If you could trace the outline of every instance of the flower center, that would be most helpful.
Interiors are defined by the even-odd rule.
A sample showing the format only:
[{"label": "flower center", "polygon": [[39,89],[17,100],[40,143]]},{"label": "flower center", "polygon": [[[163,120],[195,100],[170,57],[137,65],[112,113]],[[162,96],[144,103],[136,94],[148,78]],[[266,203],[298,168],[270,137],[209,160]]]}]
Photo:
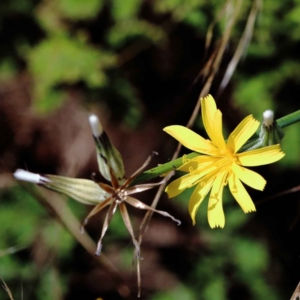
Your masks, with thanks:
[{"label": "flower center", "polygon": [[113,195],[113,199],[119,204],[126,200],[127,196],[127,194],[126,189],[119,188],[117,189],[116,189]]},{"label": "flower center", "polygon": [[220,151],[220,154],[224,157],[218,162],[217,162],[216,166],[221,169],[227,169],[228,172],[230,172],[231,168],[232,165],[237,162],[238,158],[237,157],[233,152],[228,149]]},{"label": "flower center", "polygon": [[231,149],[226,148],[221,150],[220,149],[220,154],[221,156],[232,157],[234,156],[234,154]]}]

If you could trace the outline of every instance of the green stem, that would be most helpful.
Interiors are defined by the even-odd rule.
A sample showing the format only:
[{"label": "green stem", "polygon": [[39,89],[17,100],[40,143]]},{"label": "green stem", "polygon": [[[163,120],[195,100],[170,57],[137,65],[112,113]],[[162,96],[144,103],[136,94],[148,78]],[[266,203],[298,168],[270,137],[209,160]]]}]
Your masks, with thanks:
[{"label": "green stem", "polygon": [[286,127],[299,121],[300,121],[300,110],[297,111],[292,113],[281,118],[277,120],[277,124],[282,128]]},{"label": "green stem", "polygon": [[[182,157],[181,157],[177,159],[166,163],[159,166],[151,169],[141,174],[136,178],[132,184],[133,185],[137,184],[138,183],[142,183],[162,175],[162,174],[167,173],[178,168],[182,165]],[[282,128],[286,127],[299,121],[300,121],[300,110],[299,110],[276,120],[276,121],[278,125]],[[199,153],[193,152],[185,156],[187,159],[191,159],[197,156],[199,156]]]},{"label": "green stem", "polygon": [[[178,168],[182,165],[182,160],[183,156],[174,160],[158,166],[158,167],[153,168],[141,174],[133,181],[131,185],[134,185],[139,183],[143,183],[151,179],[155,178]],[[197,156],[199,156],[199,153],[193,152],[186,155],[185,154],[186,159],[191,159]]]}]

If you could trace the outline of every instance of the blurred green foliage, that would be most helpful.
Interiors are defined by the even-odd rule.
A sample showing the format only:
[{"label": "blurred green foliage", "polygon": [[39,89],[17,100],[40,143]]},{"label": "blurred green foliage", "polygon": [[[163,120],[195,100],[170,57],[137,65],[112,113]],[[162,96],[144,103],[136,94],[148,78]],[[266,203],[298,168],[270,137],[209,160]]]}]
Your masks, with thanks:
[{"label": "blurred green foliage", "polygon": [[[8,0],[0,2],[0,34],[3,45],[0,50],[0,82],[4,83],[24,73],[31,78],[33,86],[33,107],[39,114],[48,114],[64,105],[72,89],[78,90],[84,99],[83,104],[101,103],[122,122],[134,129],[141,121],[146,111],[144,102],[142,89],[133,78],[142,77],[149,81],[148,74],[140,74],[139,65],[132,62],[136,59],[142,61],[141,65],[149,65],[154,74],[154,65],[163,65],[167,59],[176,65],[175,52],[183,57],[182,51],[196,47],[198,40],[203,44],[209,24],[214,21],[224,2],[219,1],[181,0],[158,0],[154,1],[134,0],[87,0],[37,0]],[[176,274],[181,283],[172,290],[152,291],[148,299],[157,300],[180,299],[214,300],[239,299],[233,292],[235,282],[247,299],[280,299],[280,293],[286,293],[286,286],[278,286],[277,278],[272,279],[271,248],[264,240],[255,239],[248,230],[253,215],[244,215],[230,195],[225,197],[226,228],[222,230],[210,230],[207,225],[205,202],[198,211],[196,229],[205,243],[205,249],[198,249],[192,259],[183,258],[190,267],[187,277]],[[68,280],[78,271],[73,264],[77,243],[65,228],[47,213],[39,203],[21,187],[14,186],[0,191],[0,274],[14,291],[19,291],[21,281],[24,291],[24,299],[61,299],[67,291]],[[300,66],[299,55],[300,23],[299,19],[300,1],[290,0],[284,2],[267,0],[263,2],[249,47],[235,73],[230,87],[219,100],[219,104],[243,116],[252,113],[258,120],[265,109],[274,109],[278,118],[299,108],[299,96]],[[299,123],[286,129],[282,147],[287,156],[278,164],[284,171],[300,164],[300,148]],[[152,100],[160,110],[168,92],[161,94],[159,83],[171,86],[175,91],[180,82],[186,80],[188,73],[174,67],[171,71],[177,76],[173,83],[171,77],[155,74],[151,79],[158,77],[158,81],[149,83],[157,96]],[[116,240],[121,244],[130,239],[120,216],[116,213],[105,238],[108,243]],[[227,47],[227,55],[231,59],[243,30],[252,0],[244,1],[232,41]],[[176,200],[177,206],[187,214],[187,200],[192,191],[188,191]],[[155,57],[145,61],[138,56],[151,46],[160,51]],[[185,30],[188,44],[185,48],[176,40],[177,28]],[[127,247],[124,251],[124,267],[130,269],[128,258],[132,255],[133,247]],[[85,212],[82,206],[70,204],[79,220],[83,218]],[[220,35],[224,27],[224,21],[216,24],[215,32]],[[195,61],[185,60],[179,64],[192,63],[186,67],[193,70]],[[200,70],[198,68],[188,80],[190,85]],[[97,240],[101,230],[92,234]],[[5,297],[5,291],[0,290],[1,298]],[[201,61],[201,53],[195,59]]]},{"label": "blurred green foliage", "polygon": [[71,20],[77,21],[79,20],[92,19],[96,17],[98,13],[104,5],[104,1],[102,0],[90,0],[86,2],[84,2],[77,0],[64,0],[60,1],[55,1],[55,7],[56,5],[58,11],[61,15],[61,17]]},{"label": "blurred green foliage", "polygon": [[[67,273],[57,272],[57,265],[68,258],[75,243],[74,239],[68,231],[54,219],[49,217],[44,207],[22,187],[15,186],[13,189],[0,191],[1,206],[0,215],[2,228],[0,232],[0,270],[1,276],[7,280],[14,295],[19,294],[22,287],[25,296],[24,299],[30,298],[35,299],[57,299],[56,289],[64,291],[66,285],[58,282],[63,281]],[[35,282],[36,287],[34,290],[31,285]],[[0,291],[0,295],[5,294],[5,291]]]},{"label": "blurred green foliage", "polygon": [[[62,104],[63,98],[56,93],[57,99],[52,94],[56,92],[53,88],[60,84],[73,84],[81,81],[85,82],[87,86],[91,88],[105,85],[106,77],[104,69],[113,65],[115,60],[113,56],[90,47],[83,41],[76,39],[67,38],[63,36],[57,36],[42,42],[30,52],[29,61],[29,68],[34,77],[39,78],[35,90],[36,107],[38,111],[46,112],[52,109],[56,108]],[[37,100],[38,99],[43,99],[43,101]]]},{"label": "blurred green foliage", "polygon": [[158,293],[151,298],[153,300],[170,300],[177,299],[196,300],[200,298],[194,294],[192,290],[182,285],[179,286],[178,286],[174,289],[165,293],[161,292]]}]

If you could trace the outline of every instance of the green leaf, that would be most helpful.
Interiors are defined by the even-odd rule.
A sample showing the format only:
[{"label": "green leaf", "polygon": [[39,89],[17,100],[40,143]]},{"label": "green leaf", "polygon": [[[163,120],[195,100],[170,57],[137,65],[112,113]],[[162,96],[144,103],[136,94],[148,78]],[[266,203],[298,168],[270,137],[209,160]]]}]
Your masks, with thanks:
[{"label": "green leaf", "polygon": [[260,272],[265,271],[268,265],[268,254],[266,250],[263,245],[253,241],[249,240],[243,238],[238,240],[235,242],[234,251],[235,252],[234,257],[235,262],[239,266],[241,274],[247,278],[249,278],[249,275],[254,275]]},{"label": "green leaf", "polygon": [[43,41],[30,51],[28,58],[29,68],[33,77],[35,82],[34,95],[35,103],[44,102],[41,106],[45,110],[53,106],[50,104],[54,103],[53,107],[57,107],[57,103],[62,103],[59,93],[53,92],[53,88],[60,84],[74,84],[80,81],[85,82],[88,87],[92,88],[104,86],[106,83],[106,78],[105,69],[114,66],[116,62],[114,55],[94,48],[79,40],[65,36],[55,36]]},{"label": "green leaf", "polygon": [[125,19],[129,19],[137,16],[139,10],[141,5],[141,1],[139,0],[125,0],[127,1],[121,0],[112,0],[112,14],[115,20]]},{"label": "green leaf", "polygon": [[146,38],[155,43],[156,42],[166,39],[166,35],[164,31],[158,26],[152,24],[148,22],[134,19],[128,19],[120,21],[111,29],[108,35],[108,40],[111,45],[115,47],[120,47],[124,45],[128,40],[139,36],[145,38]]},{"label": "green leaf", "polygon": [[192,291],[187,287],[183,285],[180,284],[171,290],[167,292],[162,292],[158,293],[151,298],[149,299],[154,300],[171,300],[178,299],[191,300],[195,300],[200,299],[195,295],[194,295]]},{"label": "green leaf", "polygon": [[[104,2],[103,0],[91,0],[87,1],[77,0],[59,0],[57,3],[57,7],[61,14],[65,17],[74,20],[80,20],[95,18],[103,6]],[[127,0],[126,2],[123,3],[127,3]]]}]

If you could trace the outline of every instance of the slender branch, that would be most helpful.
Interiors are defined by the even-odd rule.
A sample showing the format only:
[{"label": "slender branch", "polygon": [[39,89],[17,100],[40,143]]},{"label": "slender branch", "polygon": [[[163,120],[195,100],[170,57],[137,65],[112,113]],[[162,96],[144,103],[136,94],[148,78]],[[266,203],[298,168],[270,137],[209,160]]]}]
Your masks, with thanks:
[{"label": "slender branch", "polygon": [[290,300],[295,300],[299,299],[300,295],[300,282],[299,282]]},{"label": "slender branch", "polygon": [[[162,175],[178,168],[182,165],[182,157],[176,159],[149,170],[139,175],[132,183],[132,185],[137,185],[135,184],[145,182],[147,181]],[[191,153],[185,156],[187,159],[191,159],[199,155],[198,153],[194,152]]]}]

